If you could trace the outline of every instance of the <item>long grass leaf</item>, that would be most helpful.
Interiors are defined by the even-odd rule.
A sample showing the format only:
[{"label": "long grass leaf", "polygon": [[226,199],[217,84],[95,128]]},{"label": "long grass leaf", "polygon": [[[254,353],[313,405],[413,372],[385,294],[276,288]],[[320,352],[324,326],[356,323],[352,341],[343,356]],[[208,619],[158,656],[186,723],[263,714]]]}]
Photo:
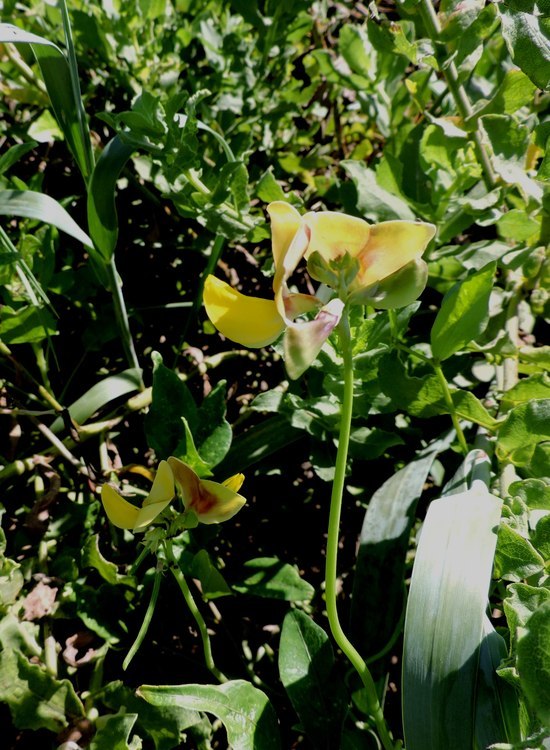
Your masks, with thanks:
[{"label": "long grass leaf", "polygon": [[0,195],[0,215],[21,217],[38,220],[51,225],[75,238],[88,248],[93,250],[93,245],[89,236],[84,232],[60,203],[50,196],[38,192],[27,190],[20,191],[16,190],[1,190]]},{"label": "long grass leaf", "polygon": [[[477,480],[469,490],[434,501],[430,506],[423,526],[414,566],[406,617],[403,665],[403,717],[407,750],[470,750],[474,747],[475,727],[475,700],[480,647],[483,637],[484,621],[496,542],[496,530],[500,516],[501,502],[489,493],[483,482]],[[494,738],[495,743],[503,738]]]},{"label": "long grass leaf", "polygon": [[71,151],[86,182],[93,170],[93,156],[89,131],[81,99],[75,92],[70,67],[65,55],[59,47],[50,41],[11,24],[1,23],[0,28],[0,43],[8,43],[30,45],[41,71],[54,113]]}]

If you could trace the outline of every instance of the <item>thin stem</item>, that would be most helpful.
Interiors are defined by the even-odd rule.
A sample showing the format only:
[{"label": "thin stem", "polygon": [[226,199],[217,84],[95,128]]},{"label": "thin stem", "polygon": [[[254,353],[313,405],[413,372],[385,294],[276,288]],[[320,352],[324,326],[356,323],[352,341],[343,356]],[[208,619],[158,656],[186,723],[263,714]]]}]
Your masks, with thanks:
[{"label": "thin stem", "polygon": [[[466,92],[459,80],[458,72],[454,62],[443,59],[438,55],[441,70],[446,80],[449,90],[455,101],[458,111],[464,120],[468,119],[473,113],[473,108]],[[485,183],[488,189],[493,189],[496,184],[496,178],[479,123],[478,123],[472,135],[477,155],[483,170]],[[440,40],[441,28],[432,0],[421,0],[420,5],[421,14],[428,34],[434,44],[436,55],[441,44]],[[448,55],[445,47],[445,59]]]},{"label": "thin stem", "polygon": [[127,310],[122,290],[122,283],[118,274],[114,257],[114,255],[106,268],[109,279],[109,285],[113,300],[115,315],[121,336],[124,350],[129,365],[133,368],[140,370],[139,362],[137,358],[130,329]]},{"label": "thin stem", "polygon": [[462,452],[467,456],[469,449],[468,444],[466,440],[461,426],[459,420],[448,384],[440,364],[432,359],[431,363],[442,390],[445,403],[449,412]]},{"label": "thin stem", "polygon": [[155,608],[159,593],[163,567],[162,562],[158,560],[157,564],[151,597],[141,626],[137,636],[126,656],[123,662],[122,669],[126,670],[135,655],[139,649],[147,633]]},{"label": "thin stem", "polygon": [[364,660],[344,633],[340,623],[337,608],[337,559],[340,524],[353,406],[353,369],[352,346],[347,308],[345,309],[338,327],[343,359],[344,389],[338,446],[335,468],[335,475],[332,490],[327,539],[325,582],[325,591],[327,614],[332,634],[337,644],[359,674],[363,684],[369,713],[374,719],[380,739],[385,750],[394,750],[394,744],[388,730],[372,676]]},{"label": "thin stem", "polygon": [[174,556],[171,540],[165,540],[164,547],[171,571],[181,591],[185,601],[196,623],[200,633],[202,643],[205,662],[208,669],[212,674],[220,683],[227,682],[228,678],[220,671],[216,668],[213,657],[210,640],[206,624],[194,600],[184,575]]}]

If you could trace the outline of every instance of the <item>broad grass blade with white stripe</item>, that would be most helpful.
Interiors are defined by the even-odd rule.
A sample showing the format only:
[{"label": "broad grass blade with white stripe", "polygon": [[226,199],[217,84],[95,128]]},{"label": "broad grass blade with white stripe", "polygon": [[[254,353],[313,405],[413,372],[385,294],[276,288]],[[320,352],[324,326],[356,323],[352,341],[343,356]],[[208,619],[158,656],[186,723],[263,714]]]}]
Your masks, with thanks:
[{"label": "broad grass blade with white stripe", "polygon": [[[413,571],[405,625],[403,668],[403,714],[406,750],[473,750],[475,739],[475,706],[480,644],[483,640],[484,622],[501,508],[500,500],[491,495],[483,481],[474,480],[471,489],[436,500],[430,505],[422,530]],[[494,737],[494,743],[506,738]]]}]

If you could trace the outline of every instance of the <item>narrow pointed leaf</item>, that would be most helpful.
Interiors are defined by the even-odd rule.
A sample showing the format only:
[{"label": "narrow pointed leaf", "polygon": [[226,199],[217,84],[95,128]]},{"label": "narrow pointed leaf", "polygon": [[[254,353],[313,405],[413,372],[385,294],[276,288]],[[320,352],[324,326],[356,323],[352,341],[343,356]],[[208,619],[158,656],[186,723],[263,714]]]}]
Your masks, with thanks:
[{"label": "narrow pointed leaf", "polygon": [[69,64],[65,55],[60,48],[48,40],[10,24],[0,24],[0,43],[8,43],[30,45],[40,67],[53,110],[70,149],[85,180],[87,180],[93,168],[93,158],[89,131],[81,100],[74,91]]},{"label": "narrow pointed leaf", "polygon": [[62,205],[52,197],[35,191],[1,190],[0,195],[0,215],[11,216],[33,219],[47,223],[68,234],[80,242],[88,248],[94,248],[91,239],[78,225]]}]

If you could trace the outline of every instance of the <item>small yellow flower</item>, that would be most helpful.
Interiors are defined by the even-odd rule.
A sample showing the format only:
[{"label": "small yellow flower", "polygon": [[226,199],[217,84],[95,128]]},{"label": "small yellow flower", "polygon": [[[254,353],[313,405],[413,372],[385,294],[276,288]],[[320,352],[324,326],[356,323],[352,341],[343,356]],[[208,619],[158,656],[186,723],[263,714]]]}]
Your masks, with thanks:
[{"label": "small yellow flower", "polygon": [[200,522],[207,524],[218,523],[229,519],[241,509],[247,500],[237,492],[244,481],[244,475],[238,474],[221,484],[210,480],[201,480],[191,468],[175,457],[171,457],[166,461],[160,461],[151,491],[140,507],[136,507],[125,499],[112,485],[104,484],[101,490],[101,499],[108,518],[116,527],[142,532],[154,521],[171,502],[175,495],[175,484],[180,489],[185,510],[192,510]]}]

